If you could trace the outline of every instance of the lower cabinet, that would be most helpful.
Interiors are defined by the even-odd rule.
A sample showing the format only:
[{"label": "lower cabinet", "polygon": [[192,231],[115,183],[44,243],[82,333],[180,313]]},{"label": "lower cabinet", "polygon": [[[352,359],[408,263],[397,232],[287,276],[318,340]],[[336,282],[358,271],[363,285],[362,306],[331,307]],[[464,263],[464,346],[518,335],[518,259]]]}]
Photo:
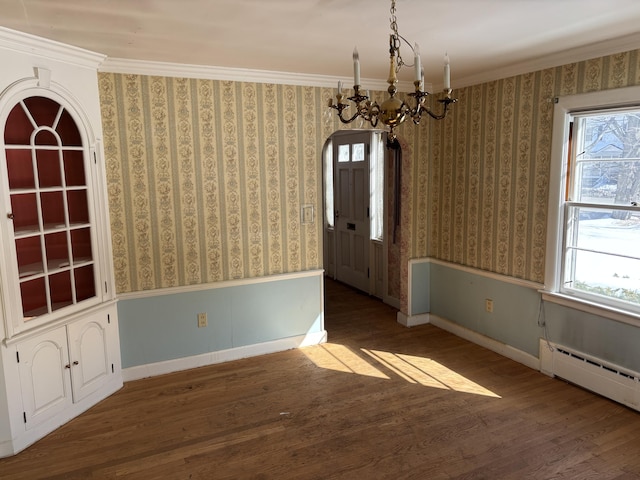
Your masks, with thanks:
[{"label": "lower cabinet", "polygon": [[122,387],[116,302],[79,315],[68,321],[41,332],[27,335],[22,339],[15,339],[6,358],[15,357],[15,377],[7,372],[8,413],[12,421],[10,446],[6,444],[0,450],[0,457],[16,453]]},{"label": "lower cabinet", "polygon": [[68,408],[70,404],[78,402],[99,389],[116,370],[110,354],[109,342],[111,319],[111,311],[101,311],[89,316],[24,341],[17,344],[17,351],[21,389],[23,399],[25,426],[29,429],[47,420]]}]

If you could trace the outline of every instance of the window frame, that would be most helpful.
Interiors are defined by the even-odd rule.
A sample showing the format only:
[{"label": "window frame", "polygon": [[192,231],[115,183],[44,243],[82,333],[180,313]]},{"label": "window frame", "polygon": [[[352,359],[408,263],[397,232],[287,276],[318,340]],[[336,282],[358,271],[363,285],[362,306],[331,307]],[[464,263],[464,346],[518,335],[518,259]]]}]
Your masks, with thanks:
[{"label": "window frame", "polygon": [[562,283],[565,258],[563,253],[565,236],[568,230],[567,221],[568,204],[576,203],[564,198],[569,179],[568,162],[571,147],[570,130],[570,122],[574,116],[583,113],[635,107],[640,109],[640,86],[635,86],[568,96],[554,99],[555,103],[553,117],[551,156],[549,176],[549,195],[545,276],[545,287],[543,291],[543,299],[608,318],[640,326],[640,312],[626,308],[622,305],[613,305],[600,301],[596,295],[583,294],[572,289],[563,288]]}]

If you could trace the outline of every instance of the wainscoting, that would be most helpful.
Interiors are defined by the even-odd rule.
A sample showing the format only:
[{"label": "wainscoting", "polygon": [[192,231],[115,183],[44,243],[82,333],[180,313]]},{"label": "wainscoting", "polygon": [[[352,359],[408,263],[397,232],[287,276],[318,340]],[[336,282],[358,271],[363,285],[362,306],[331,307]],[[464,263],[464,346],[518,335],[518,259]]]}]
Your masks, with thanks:
[{"label": "wainscoting", "polygon": [[[241,358],[274,352],[327,341],[324,325],[323,274],[320,269],[313,271],[210,284],[133,293],[120,296],[118,306],[124,381],[126,381]],[[198,328],[198,313],[207,313],[207,327]]]}]

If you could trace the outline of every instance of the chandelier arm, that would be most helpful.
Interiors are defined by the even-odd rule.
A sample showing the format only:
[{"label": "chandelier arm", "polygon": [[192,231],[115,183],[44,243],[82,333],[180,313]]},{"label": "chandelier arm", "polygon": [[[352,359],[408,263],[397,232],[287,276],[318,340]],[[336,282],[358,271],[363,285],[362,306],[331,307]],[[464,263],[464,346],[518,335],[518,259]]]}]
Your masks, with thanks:
[{"label": "chandelier arm", "polygon": [[457,99],[448,96],[443,99],[440,99],[437,101],[443,104],[443,110],[442,114],[438,115],[433,113],[429,108],[424,109],[433,119],[437,120],[441,120],[445,118],[448,112],[448,106],[453,103],[457,103]]},{"label": "chandelier arm", "polygon": [[345,124],[351,123],[353,121],[360,115],[360,113],[356,111],[353,115],[353,116],[347,119],[344,118],[341,110],[338,111],[338,116],[341,122]]}]

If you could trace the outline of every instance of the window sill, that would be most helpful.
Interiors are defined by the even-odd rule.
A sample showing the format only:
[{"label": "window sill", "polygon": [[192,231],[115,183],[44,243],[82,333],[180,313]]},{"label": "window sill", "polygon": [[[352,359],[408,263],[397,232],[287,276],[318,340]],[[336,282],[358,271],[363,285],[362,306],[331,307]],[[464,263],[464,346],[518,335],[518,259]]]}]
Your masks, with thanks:
[{"label": "window sill", "polygon": [[546,301],[595,315],[615,321],[638,327],[640,327],[640,315],[632,312],[614,308],[568,295],[544,290],[539,290],[542,295],[542,300]]}]

